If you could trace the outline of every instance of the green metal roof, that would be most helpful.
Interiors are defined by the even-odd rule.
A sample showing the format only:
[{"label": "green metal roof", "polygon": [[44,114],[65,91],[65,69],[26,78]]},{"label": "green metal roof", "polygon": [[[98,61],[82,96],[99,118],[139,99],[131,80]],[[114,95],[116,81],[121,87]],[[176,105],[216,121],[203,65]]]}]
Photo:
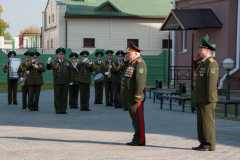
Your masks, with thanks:
[{"label": "green metal roof", "polygon": [[[62,0],[62,2],[67,5],[66,6],[67,15],[72,15],[93,16],[131,16],[150,17],[167,17],[168,14],[172,8],[172,3],[171,5],[172,0]],[[106,5],[106,4],[110,4],[113,8],[117,10],[117,12],[99,11],[99,10]]]}]

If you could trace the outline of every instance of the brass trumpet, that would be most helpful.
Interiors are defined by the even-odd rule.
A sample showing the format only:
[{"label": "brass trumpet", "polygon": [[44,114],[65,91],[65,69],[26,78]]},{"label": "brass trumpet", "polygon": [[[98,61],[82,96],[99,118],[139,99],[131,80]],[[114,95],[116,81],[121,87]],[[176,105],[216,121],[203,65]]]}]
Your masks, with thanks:
[{"label": "brass trumpet", "polygon": [[32,61],[32,65],[36,65],[36,61]]}]

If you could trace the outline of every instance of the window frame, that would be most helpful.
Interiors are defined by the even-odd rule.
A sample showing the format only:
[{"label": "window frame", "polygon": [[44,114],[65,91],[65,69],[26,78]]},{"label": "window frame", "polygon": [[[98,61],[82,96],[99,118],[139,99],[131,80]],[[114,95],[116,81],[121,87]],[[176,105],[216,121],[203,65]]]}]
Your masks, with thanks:
[{"label": "window frame", "polygon": [[[96,48],[96,38],[83,38],[83,47],[81,48]],[[85,46],[85,39],[88,40],[86,39],[90,40],[94,40],[94,45],[92,46]]]}]

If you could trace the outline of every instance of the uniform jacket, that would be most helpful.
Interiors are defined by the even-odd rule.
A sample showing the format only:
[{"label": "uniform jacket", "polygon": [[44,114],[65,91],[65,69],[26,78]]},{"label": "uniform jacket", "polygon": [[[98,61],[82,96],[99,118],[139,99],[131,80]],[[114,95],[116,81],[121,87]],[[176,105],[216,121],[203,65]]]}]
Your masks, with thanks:
[{"label": "uniform jacket", "polygon": [[[103,73],[108,72],[109,63],[108,60],[109,59],[103,61]],[[112,81],[113,80],[113,76],[111,74],[111,78],[108,78],[108,76],[104,74],[104,81]],[[113,62],[115,62],[113,59],[111,62],[111,66]]]},{"label": "uniform jacket", "polygon": [[71,66],[72,68],[73,75],[72,73],[73,78],[72,76],[73,81],[73,85],[79,85],[79,83],[77,81],[78,76],[78,72],[77,69],[74,68],[73,65]]},{"label": "uniform jacket", "polygon": [[[117,69],[119,65],[118,61],[116,61],[112,63],[113,67],[112,66],[111,71],[113,78],[113,83],[121,83],[121,80],[123,71],[119,70],[117,70]],[[123,61],[121,64],[121,67],[123,67]]]},{"label": "uniform jacket", "polygon": [[[18,74],[19,79],[20,78],[24,76],[24,74],[26,71],[26,65],[27,67],[26,62],[22,62],[22,64],[21,62],[17,72]],[[25,81],[26,83],[27,85],[27,76]]]},{"label": "uniform jacket", "polygon": [[53,69],[54,84],[64,84],[71,83],[73,82],[73,78],[72,73],[73,75],[72,66],[71,62],[65,59],[63,59],[63,62],[59,62],[58,58],[57,60],[52,61],[51,63],[46,65],[47,70],[49,70]]},{"label": "uniform jacket", "polygon": [[135,100],[139,100],[144,101],[145,99],[145,92],[144,88],[146,83],[147,69],[146,65],[144,61],[141,57],[138,57],[125,68],[126,69],[124,75],[122,79],[121,86],[121,92],[120,90],[121,96],[121,100],[125,101],[126,102],[135,103]]},{"label": "uniform jacket", "polygon": [[201,102],[218,101],[217,84],[218,83],[219,67],[217,63],[213,58],[212,56],[209,56],[203,63],[202,60],[196,61],[193,60],[193,64],[195,71],[195,101],[197,102]]},{"label": "uniform jacket", "polygon": [[38,69],[35,68],[31,65],[33,64],[29,62],[27,66],[26,65],[26,70],[29,70],[28,81],[27,80],[27,85],[43,85],[43,79],[42,72],[45,72],[46,70],[44,64],[45,63],[39,62],[35,65],[38,65]]},{"label": "uniform jacket", "polygon": [[91,83],[91,75],[94,70],[93,67],[93,65],[90,65],[89,67],[89,65],[82,62],[78,62],[77,67],[79,73],[78,76],[77,81],[83,83]]}]

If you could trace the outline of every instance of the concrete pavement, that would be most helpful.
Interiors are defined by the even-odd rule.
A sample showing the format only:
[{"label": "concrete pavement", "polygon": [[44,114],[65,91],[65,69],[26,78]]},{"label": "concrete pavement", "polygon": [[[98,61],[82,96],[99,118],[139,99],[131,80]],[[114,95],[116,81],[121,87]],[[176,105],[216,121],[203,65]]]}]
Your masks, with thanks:
[{"label": "concrete pavement", "polygon": [[136,159],[183,159],[195,160],[210,159],[214,160],[224,159],[233,160],[240,159],[240,122],[218,119],[224,115],[216,114],[216,125],[217,147],[215,152],[201,152],[191,150],[191,147],[199,145],[197,138],[196,117],[196,113],[191,113],[190,107],[186,107],[185,112],[181,112],[181,106],[173,105],[173,109],[169,111],[169,103],[165,101],[163,110],[159,109],[159,101],[153,103],[152,99],[146,99],[144,112],[145,116],[146,138],[146,146],[134,147],[125,145],[125,143],[131,141],[133,130],[130,117],[128,112],[103,105],[94,105],[94,89],[91,87],[90,112],[82,112],[77,109],[67,109],[68,115],[61,114],[57,115],[54,111],[53,100],[53,90],[43,91],[40,96],[39,112],[33,112],[21,109],[21,93],[18,93],[18,101],[19,105],[7,105],[7,93],[0,93],[0,106],[1,110],[0,115],[0,159],[54,159]]}]

